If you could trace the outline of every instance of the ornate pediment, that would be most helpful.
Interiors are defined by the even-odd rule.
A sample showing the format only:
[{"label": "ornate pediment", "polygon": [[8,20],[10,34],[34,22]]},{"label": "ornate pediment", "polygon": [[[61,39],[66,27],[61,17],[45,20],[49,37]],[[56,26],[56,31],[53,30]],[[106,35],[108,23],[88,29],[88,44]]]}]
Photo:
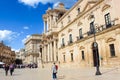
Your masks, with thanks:
[{"label": "ornate pediment", "polygon": [[74,52],[72,51],[74,50],[70,50],[70,53]]},{"label": "ornate pediment", "polygon": [[68,29],[68,33],[72,31],[72,29]]},{"label": "ornate pediment", "polygon": [[64,54],[65,54],[65,52],[61,53]]},{"label": "ornate pediment", "polygon": [[80,50],[85,49],[85,48],[86,47],[80,46],[79,50],[80,48]]},{"label": "ornate pediment", "polygon": [[84,12],[90,9],[97,1],[88,1],[83,10],[83,12]]},{"label": "ornate pediment", "polygon": [[111,42],[117,40],[111,37],[107,39],[106,38],[106,43]]},{"label": "ornate pediment", "polygon": [[82,25],[82,22],[79,21],[77,25],[78,26]]},{"label": "ornate pediment", "polygon": [[61,37],[65,35],[63,32],[61,35]]},{"label": "ornate pediment", "polygon": [[111,7],[109,4],[105,4],[102,8],[102,12]]}]

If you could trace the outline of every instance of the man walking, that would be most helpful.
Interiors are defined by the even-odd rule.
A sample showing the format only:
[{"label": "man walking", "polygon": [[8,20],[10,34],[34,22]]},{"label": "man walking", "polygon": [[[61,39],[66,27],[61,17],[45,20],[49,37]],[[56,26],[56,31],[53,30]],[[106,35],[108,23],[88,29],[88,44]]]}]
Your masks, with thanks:
[{"label": "man walking", "polygon": [[52,74],[53,80],[57,80],[57,74],[56,76],[58,67],[55,63],[53,63],[52,70]]}]

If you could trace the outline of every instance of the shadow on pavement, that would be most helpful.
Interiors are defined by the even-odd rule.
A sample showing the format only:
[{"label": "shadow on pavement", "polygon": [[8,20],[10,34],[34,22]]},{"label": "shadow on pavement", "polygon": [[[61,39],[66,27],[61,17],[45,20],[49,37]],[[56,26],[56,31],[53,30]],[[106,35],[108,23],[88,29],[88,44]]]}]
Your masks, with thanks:
[{"label": "shadow on pavement", "polygon": [[11,76],[19,76],[21,74],[14,74]]},{"label": "shadow on pavement", "polygon": [[65,77],[65,75],[58,75],[58,79],[64,79]]},{"label": "shadow on pavement", "polygon": [[113,68],[115,69],[111,69],[104,72],[101,73],[104,74],[117,70],[117,72],[119,68]]}]

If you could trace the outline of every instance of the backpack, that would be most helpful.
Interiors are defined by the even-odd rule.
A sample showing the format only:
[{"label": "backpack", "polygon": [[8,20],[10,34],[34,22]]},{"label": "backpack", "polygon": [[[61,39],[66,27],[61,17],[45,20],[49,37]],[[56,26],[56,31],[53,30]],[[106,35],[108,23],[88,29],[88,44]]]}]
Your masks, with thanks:
[{"label": "backpack", "polygon": [[57,71],[58,69],[58,65],[55,65],[56,69]]},{"label": "backpack", "polygon": [[10,65],[10,69],[14,68],[13,65]]}]

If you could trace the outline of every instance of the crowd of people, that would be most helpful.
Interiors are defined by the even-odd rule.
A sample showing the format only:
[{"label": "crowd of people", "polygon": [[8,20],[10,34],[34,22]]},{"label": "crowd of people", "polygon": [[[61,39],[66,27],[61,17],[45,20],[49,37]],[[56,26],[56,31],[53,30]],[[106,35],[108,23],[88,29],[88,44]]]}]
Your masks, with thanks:
[{"label": "crowd of people", "polygon": [[[21,67],[24,65],[16,65],[13,63],[9,64],[4,64],[3,69],[4,67],[6,77],[7,76],[9,71],[11,76],[12,76],[15,68],[23,68],[27,67],[32,68],[37,68],[38,67],[37,64],[28,64],[27,66]],[[52,76],[53,80],[57,80],[57,75],[58,69],[58,65],[57,65],[54,63],[53,62],[52,69]]]}]

